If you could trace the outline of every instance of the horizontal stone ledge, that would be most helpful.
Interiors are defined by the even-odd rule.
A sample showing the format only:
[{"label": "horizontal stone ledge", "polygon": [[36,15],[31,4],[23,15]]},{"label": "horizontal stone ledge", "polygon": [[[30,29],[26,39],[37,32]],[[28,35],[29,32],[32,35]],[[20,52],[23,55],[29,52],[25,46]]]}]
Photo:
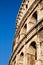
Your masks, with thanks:
[{"label": "horizontal stone ledge", "polygon": [[[30,16],[31,14],[34,10],[42,0],[40,0],[38,1],[38,0],[35,0],[35,2],[31,6],[25,15],[24,15],[23,19],[21,21],[20,25],[18,26],[18,29],[15,36],[16,38],[18,36],[19,30],[20,28],[22,28],[23,24],[25,23],[25,21],[23,21],[24,19],[26,20],[26,18],[28,18],[28,16]],[[35,8],[30,13],[29,12],[32,9],[32,6]],[[36,6],[34,7],[34,4],[37,3]],[[28,15],[28,13],[30,14]],[[28,15],[28,16],[27,15]],[[22,21],[23,21],[23,22]]]},{"label": "horizontal stone ledge", "polygon": [[[11,60],[14,61],[15,59]],[[20,51],[23,49],[20,49]],[[38,30],[39,33],[39,30]],[[31,41],[29,40],[29,41]],[[36,34],[37,34],[37,33]],[[27,43],[28,43],[28,42]],[[24,47],[24,46],[23,46]],[[21,47],[22,48],[22,47]],[[15,55],[16,56],[16,55]]]}]

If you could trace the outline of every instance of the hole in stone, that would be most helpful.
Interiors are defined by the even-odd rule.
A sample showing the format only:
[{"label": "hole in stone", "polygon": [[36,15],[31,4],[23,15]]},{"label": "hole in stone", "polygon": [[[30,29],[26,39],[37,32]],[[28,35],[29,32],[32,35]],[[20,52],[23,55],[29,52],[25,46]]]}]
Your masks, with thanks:
[{"label": "hole in stone", "polygon": [[28,8],[28,5],[26,3],[26,8]]},{"label": "hole in stone", "polygon": [[30,46],[31,46],[36,49],[36,43],[33,41]]},{"label": "hole in stone", "polygon": [[34,19],[35,17],[36,23],[37,21],[37,11],[35,11],[33,15]]},{"label": "hole in stone", "polygon": [[23,56],[24,56],[24,53],[22,51],[20,55]]},{"label": "hole in stone", "polygon": [[25,24],[24,26],[25,30],[27,28],[27,24]]}]

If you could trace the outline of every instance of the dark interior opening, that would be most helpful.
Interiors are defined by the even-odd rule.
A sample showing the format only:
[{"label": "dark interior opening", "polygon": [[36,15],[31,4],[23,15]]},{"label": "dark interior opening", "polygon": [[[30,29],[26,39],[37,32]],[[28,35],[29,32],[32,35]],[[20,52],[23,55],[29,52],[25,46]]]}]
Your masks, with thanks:
[{"label": "dark interior opening", "polygon": [[24,54],[25,53],[21,52],[21,56],[24,56]]},{"label": "dark interior opening", "polygon": [[35,41],[34,40],[31,44],[31,45],[35,50],[35,60],[37,60],[37,50]]},{"label": "dark interior opening", "polygon": [[33,15],[33,16],[36,20],[37,23],[37,11],[35,11]]},{"label": "dark interior opening", "polygon": [[28,5],[26,3],[26,8],[28,8]]},{"label": "dark interior opening", "polygon": [[27,24],[25,24],[24,26],[25,30],[27,28]]},{"label": "dark interior opening", "polygon": [[32,47],[36,49],[36,43],[33,41],[31,44]]}]

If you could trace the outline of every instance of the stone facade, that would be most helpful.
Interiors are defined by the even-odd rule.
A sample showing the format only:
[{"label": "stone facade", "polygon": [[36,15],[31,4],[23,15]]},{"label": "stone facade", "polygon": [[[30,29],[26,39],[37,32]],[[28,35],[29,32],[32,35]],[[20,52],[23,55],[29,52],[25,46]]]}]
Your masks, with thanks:
[{"label": "stone facade", "polygon": [[12,55],[9,61],[9,65],[43,65],[43,0],[23,0],[20,7],[17,17],[16,22],[16,32],[13,43],[12,50]]}]

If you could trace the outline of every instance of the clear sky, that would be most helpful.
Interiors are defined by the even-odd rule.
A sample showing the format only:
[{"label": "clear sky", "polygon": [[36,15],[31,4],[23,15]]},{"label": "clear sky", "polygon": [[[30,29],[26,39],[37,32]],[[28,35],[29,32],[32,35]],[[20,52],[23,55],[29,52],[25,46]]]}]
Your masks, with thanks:
[{"label": "clear sky", "polygon": [[12,45],[14,37],[16,25],[15,22],[16,24],[16,18],[20,5],[22,1],[23,0],[0,0],[0,65],[8,65],[8,62],[12,52]]}]

